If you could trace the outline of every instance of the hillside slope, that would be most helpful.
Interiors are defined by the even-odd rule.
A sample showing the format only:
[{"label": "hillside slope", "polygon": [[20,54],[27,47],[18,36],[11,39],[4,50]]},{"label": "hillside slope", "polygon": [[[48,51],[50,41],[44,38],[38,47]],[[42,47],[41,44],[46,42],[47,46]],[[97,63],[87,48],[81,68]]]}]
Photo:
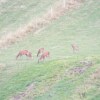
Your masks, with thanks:
[{"label": "hillside slope", "polygon": [[25,25],[32,20],[32,19],[37,17],[41,15],[46,12],[46,10],[50,8],[57,0],[46,0],[40,1],[42,0],[35,0],[37,1],[33,0],[28,1],[26,0],[5,0],[5,2],[3,2],[0,6],[0,30],[1,28],[0,32],[0,36],[4,34],[5,34],[16,31],[18,28],[23,26],[24,25]]},{"label": "hillside slope", "polygon": [[[6,49],[1,50],[0,55],[0,100],[19,100],[17,99],[24,100],[48,100],[46,99],[53,100],[88,100],[99,100],[100,98],[100,85],[99,87],[100,79],[100,67],[99,69],[100,63],[100,33],[99,35],[100,30],[99,26],[100,26],[100,14],[99,10],[100,10],[99,4],[100,6],[100,1],[96,0],[85,0],[85,1],[81,6],[80,8],[67,12],[62,16],[58,19],[54,21],[43,29],[39,31],[34,34],[31,31],[31,34],[23,39],[23,41],[16,43],[8,48]],[[50,58],[46,59],[45,61],[38,64],[37,62],[38,58],[36,57],[37,51],[37,50],[43,46],[46,50],[50,51]],[[34,58],[33,60],[27,60],[27,58],[23,56],[17,60],[15,60],[15,58],[19,50],[23,50],[21,49],[27,49],[32,52],[32,54]],[[73,54],[71,46],[72,42],[78,44],[79,48],[80,49],[78,53],[74,54]]]}]

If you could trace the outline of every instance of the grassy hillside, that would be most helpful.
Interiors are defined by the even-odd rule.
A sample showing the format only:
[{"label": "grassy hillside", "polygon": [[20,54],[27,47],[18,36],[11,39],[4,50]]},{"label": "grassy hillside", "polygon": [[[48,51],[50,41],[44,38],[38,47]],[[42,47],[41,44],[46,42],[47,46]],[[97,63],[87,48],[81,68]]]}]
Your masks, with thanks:
[{"label": "grassy hillside", "polygon": [[[46,99],[53,100],[99,100],[100,98],[100,85],[99,87],[100,79],[100,67],[99,69],[100,63],[100,36],[99,34],[100,30],[99,25],[100,27],[100,18],[99,20],[100,14],[99,9],[100,2],[97,0],[85,0],[85,1],[81,6],[80,8],[67,12],[57,20],[53,21],[50,25],[39,31],[34,34],[33,33],[25,38],[20,42],[13,45],[6,49],[1,50],[0,55],[0,100],[8,100],[11,98],[12,100],[16,100],[19,98],[22,100],[48,100]],[[19,10],[20,14],[17,14],[21,16],[16,18],[15,14],[13,18],[14,18],[18,19],[14,23],[9,17],[6,21],[12,23],[13,28],[24,22],[25,23],[27,23],[34,15],[27,11],[27,13],[24,11]],[[49,51],[50,51],[50,58],[46,59],[47,60],[38,64],[37,61],[38,60],[36,56],[37,52],[37,50],[42,47],[43,47]],[[43,13],[45,8],[49,6],[48,5],[51,1],[48,0],[42,5],[42,0],[39,4],[39,5],[32,8],[31,6],[31,2],[37,2],[33,0],[31,0],[30,4],[27,4],[30,2],[25,1],[26,6],[28,7],[27,10],[36,8],[37,10],[36,16],[40,12]],[[27,49],[32,52],[34,59],[35,60],[29,60],[25,57],[20,58],[19,60],[15,60],[16,55],[18,51],[23,49]],[[71,46],[71,43],[77,43],[80,49],[78,53],[74,54],[73,54]],[[12,7],[13,7],[16,2],[16,4],[19,2],[15,1],[11,2],[10,4],[9,0],[6,4],[7,4],[9,9],[10,5],[12,4],[11,8]],[[30,13],[31,15],[27,21],[27,22],[25,22],[24,15],[29,16],[29,13]],[[0,24],[3,30],[3,28],[8,23],[3,24],[3,22],[0,22],[2,24]],[[82,72],[84,73],[80,73],[80,72],[83,68],[87,68]],[[0,19],[5,17],[1,17],[3,16],[7,16],[3,14],[1,15]],[[18,23],[19,19],[23,19],[22,20],[21,23]],[[40,9],[40,3],[44,8]],[[10,25],[7,29],[11,30]],[[19,1],[23,3],[23,0]],[[11,17],[11,14],[7,15]],[[85,62],[85,64],[80,62]],[[90,60],[92,64],[89,63]],[[78,68],[81,70],[76,70]],[[32,86],[30,85],[33,84]]]},{"label": "grassy hillside", "polygon": [[18,28],[23,26],[24,25],[25,25],[32,20],[32,19],[37,17],[41,15],[46,12],[46,10],[50,8],[57,0],[32,0],[29,1],[25,0],[5,0],[7,1],[1,4],[3,5],[0,5],[0,30],[1,28],[0,32],[1,36],[2,34],[6,34],[14,31],[18,29]]}]

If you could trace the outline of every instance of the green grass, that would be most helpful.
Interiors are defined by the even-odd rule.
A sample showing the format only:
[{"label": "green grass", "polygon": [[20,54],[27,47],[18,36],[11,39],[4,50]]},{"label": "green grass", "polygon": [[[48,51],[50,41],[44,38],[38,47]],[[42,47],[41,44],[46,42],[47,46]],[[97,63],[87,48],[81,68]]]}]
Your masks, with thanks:
[{"label": "green grass", "polygon": [[[79,87],[83,93],[85,91],[82,89],[85,83],[86,84],[87,80],[90,79],[90,75],[99,69],[100,63],[100,36],[99,34],[100,30],[99,25],[100,27],[100,21],[99,16],[100,18],[99,6],[100,2],[97,0],[86,0],[83,5],[79,8],[70,12],[66,13],[57,20],[51,23],[51,24],[35,34],[31,33],[31,35],[26,37],[20,42],[13,45],[6,49],[1,50],[0,55],[0,63],[5,65],[4,66],[4,67],[0,69],[0,100],[8,100],[9,98],[26,89],[27,85],[31,84],[32,82],[36,84],[36,89],[31,91],[33,94],[35,90],[36,96],[33,96],[31,93],[29,96],[30,100],[34,99],[35,100],[48,100],[46,99],[53,100],[81,100],[78,93],[76,92]],[[27,12],[23,11],[19,10],[18,13],[14,13],[19,15],[21,17],[17,17],[14,15],[15,16],[11,17],[10,13],[8,18],[4,23],[0,21],[1,28],[5,27],[8,23],[6,23],[10,21],[10,16],[12,20],[12,18],[16,18],[15,24],[16,25],[12,24],[13,27],[19,26],[19,19],[22,18],[23,21],[21,23],[25,22],[26,24],[29,20],[33,19],[34,14],[33,16],[28,10],[33,9],[37,9],[36,15],[41,14],[39,13],[40,11],[42,15],[45,8],[50,6],[47,5],[52,2],[54,1],[46,1],[42,6],[42,1],[38,3],[38,5],[37,6],[32,8],[31,5],[39,1],[34,1],[30,1],[30,3],[26,1],[24,2],[28,8],[26,8]],[[65,76],[65,72],[71,68],[78,66],[81,66],[79,62],[83,60],[92,60],[94,64],[94,65],[86,70],[83,74],[72,76]],[[94,84],[91,89],[89,89],[87,93],[85,90],[86,96],[86,97],[81,99],[88,100],[99,100],[100,98],[99,94],[100,92],[99,88]],[[47,60],[38,64],[37,61],[38,60],[36,56],[37,52],[37,50],[42,47],[43,47],[49,51],[50,51],[50,58],[46,59]],[[19,60],[15,60],[15,58],[19,50],[23,50],[21,49],[27,49],[32,52],[34,59],[35,60],[25,60],[28,58],[24,57],[20,58]],[[79,53],[75,54],[72,53],[71,43],[75,43],[73,42],[77,43],[80,49]],[[14,2],[9,2],[5,5],[4,6],[9,8],[8,10],[16,4],[19,5],[17,1],[12,1]],[[23,19],[24,15],[25,12],[27,17],[30,13],[31,15],[29,19],[28,19],[26,23],[25,20],[27,19]],[[1,19],[4,18],[5,14],[2,14]],[[26,98],[25,96],[24,100],[28,100],[27,96]],[[48,88],[47,92],[44,88]],[[97,82],[100,82],[99,78]],[[55,76],[59,76],[59,78],[57,77]],[[9,5],[12,4],[12,6]],[[43,9],[40,8],[43,7]],[[10,22],[13,23],[13,21]],[[24,14],[22,15],[19,14]]]},{"label": "green grass", "polygon": [[32,0],[29,1],[25,0],[16,0],[18,1],[14,0],[7,0],[7,2],[1,5],[0,6],[1,11],[0,18],[0,35],[3,35],[4,33],[6,34],[14,31],[33,20],[33,18],[35,18],[44,14],[50,7],[50,6],[54,6],[53,5],[57,0]]}]

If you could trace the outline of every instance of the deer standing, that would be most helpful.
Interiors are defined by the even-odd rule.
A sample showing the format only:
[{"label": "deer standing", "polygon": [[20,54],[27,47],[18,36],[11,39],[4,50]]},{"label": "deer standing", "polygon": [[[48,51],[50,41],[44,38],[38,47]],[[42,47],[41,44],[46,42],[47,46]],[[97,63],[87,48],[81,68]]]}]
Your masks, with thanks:
[{"label": "deer standing", "polygon": [[78,45],[74,44],[71,44],[73,51],[73,53],[75,53],[79,51],[79,49]]},{"label": "deer standing", "polygon": [[44,52],[44,48],[41,48],[38,50],[37,57]]}]

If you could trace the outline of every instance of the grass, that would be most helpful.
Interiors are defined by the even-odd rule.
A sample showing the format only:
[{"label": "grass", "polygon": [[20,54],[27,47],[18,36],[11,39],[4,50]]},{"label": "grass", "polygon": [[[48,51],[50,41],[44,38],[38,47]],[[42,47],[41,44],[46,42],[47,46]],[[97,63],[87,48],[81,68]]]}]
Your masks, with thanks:
[{"label": "grass", "polygon": [[47,10],[48,8],[49,10],[50,6],[51,6],[58,0],[46,0],[40,1],[42,0],[35,0],[37,1],[33,0],[28,1],[26,0],[16,0],[18,1],[14,0],[7,0],[7,2],[6,2],[0,6],[1,11],[0,18],[0,26],[1,30],[0,31],[0,35],[6,34],[12,32],[16,32],[14,31],[21,27],[27,24],[35,18],[44,14]]},{"label": "grass", "polygon": [[[18,95],[20,91],[25,91],[28,85],[35,82],[36,88],[31,91],[31,94],[29,94],[28,93],[29,97],[26,96],[22,99],[27,100],[30,98],[30,100],[48,100],[46,99],[53,100],[84,100],[99,100],[100,98],[99,93],[100,91],[96,84],[91,85],[90,89],[87,88],[87,91],[84,90],[84,85],[87,85],[87,82],[90,78],[91,82],[90,75],[92,74],[97,70],[99,70],[100,62],[100,38],[99,31],[100,33],[99,22],[99,17],[100,15],[99,10],[99,6],[100,2],[97,0],[86,0],[82,6],[78,9],[66,13],[57,20],[51,23],[51,24],[35,34],[31,33],[31,35],[26,37],[20,42],[13,45],[6,49],[1,50],[0,57],[0,63],[5,65],[0,70],[0,100],[7,100],[13,96]],[[27,19],[23,19],[25,13],[27,17],[30,13],[31,15],[29,19],[26,21],[28,21],[35,16],[31,14],[32,12],[28,12],[28,10],[36,8],[37,10],[36,16],[40,12],[43,12],[50,2],[54,3],[53,2],[48,0],[42,5],[41,5],[42,1],[38,3],[38,5],[34,7],[30,5],[37,3],[35,2],[39,2],[34,0],[30,2],[30,3],[26,1],[24,2],[27,7],[27,12],[19,10],[20,14],[19,14],[20,17],[13,16],[18,19],[15,22],[15,26],[14,24],[12,24],[13,27],[18,26],[19,26],[19,24],[18,20],[22,18],[23,21],[20,23],[22,23]],[[79,62],[83,60],[92,60],[94,64],[82,74],[73,76],[69,76],[65,75],[66,71],[77,66],[81,66]],[[47,60],[38,64],[37,61],[38,60],[36,56],[37,52],[37,50],[41,47],[45,47],[49,52],[50,50],[50,58],[46,59]],[[15,58],[18,51],[23,49],[27,49],[33,53],[34,60],[25,60],[28,58],[23,57],[16,61]],[[72,53],[71,43],[77,43],[80,49],[79,53],[75,54]],[[19,2],[12,1],[7,3],[3,6],[11,7],[8,10],[12,8],[16,2],[17,6]],[[80,98],[78,89],[80,89],[80,93],[86,92],[85,93],[85,97]],[[4,25],[1,21],[0,23],[2,29],[8,24],[5,20]],[[5,14],[2,14],[1,18],[5,18],[3,16],[7,17],[6,16]],[[9,16],[7,20],[9,23],[10,12],[8,15]],[[45,8],[41,9],[40,10],[40,5]],[[34,92],[35,90],[35,96],[33,96]],[[97,78],[98,82],[100,82],[99,78],[98,80]],[[13,22],[11,19],[11,23],[13,23]]]}]

